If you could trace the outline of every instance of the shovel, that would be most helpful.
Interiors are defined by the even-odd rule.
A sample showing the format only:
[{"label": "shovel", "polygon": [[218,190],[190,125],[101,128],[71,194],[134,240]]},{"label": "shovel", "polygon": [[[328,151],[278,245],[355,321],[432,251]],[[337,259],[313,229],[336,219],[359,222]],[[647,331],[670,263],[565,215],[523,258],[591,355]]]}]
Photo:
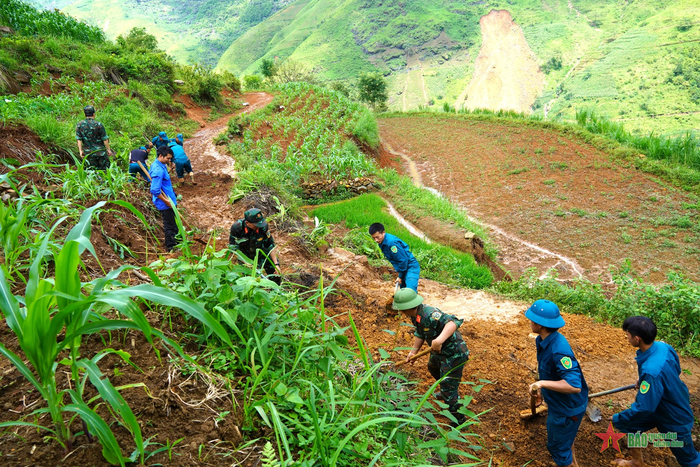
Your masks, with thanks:
[{"label": "shovel", "polygon": [[[592,422],[599,422],[602,418],[602,413],[600,408],[592,402],[589,402],[587,407],[586,412],[588,416]],[[609,390],[591,394],[588,397],[589,400],[595,397],[606,395],[629,390],[633,389],[637,386],[633,383],[632,385],[628,385]]]},{"label": "shovel", "polygon": [[[543,405],[533,409],[536,400],[534,395],[531,395],[531,409],[522,411],[520,413],[520,419],[528,419],[547,410],[547,406]],[[587,407],[586,412],[590,420],[595,423],[602,419],[602,413],[600,408],[592,402],[589,402]],[[588,398],[589,400],[593,398],[633,389],[637,386],[633,384],[613,389],[592,394],[589,394]]]}]

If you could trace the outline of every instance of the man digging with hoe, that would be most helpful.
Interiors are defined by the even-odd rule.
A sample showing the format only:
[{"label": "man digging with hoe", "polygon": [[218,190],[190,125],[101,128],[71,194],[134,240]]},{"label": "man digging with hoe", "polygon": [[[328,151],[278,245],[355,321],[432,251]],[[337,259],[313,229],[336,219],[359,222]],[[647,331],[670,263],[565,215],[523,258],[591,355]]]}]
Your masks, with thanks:
[{"label": "man digging with hoe", "polygon": [[397,291],[394,296],[394,309],[399,310],[406,316],[410,318],[415,328],[413,347],[407,357],[406,362],[411,361],[426,341],[432,350],[428,364],[428,370],[437,381],[445,377],[440,383],[440,392],[434,393],[434,397],[445,402],[449,406],[449,411],[456,421],[450,424],[456,427],[465,423],[467,417],[458,411],[461,406],[459,399],[459,385],[462,378],[463,368],[469,357],[469,352],[461,335],[457,329],[464,322],[452,315],[446,314],[435,308],[423,304],[423,298],[411,288],[404,288]]}]

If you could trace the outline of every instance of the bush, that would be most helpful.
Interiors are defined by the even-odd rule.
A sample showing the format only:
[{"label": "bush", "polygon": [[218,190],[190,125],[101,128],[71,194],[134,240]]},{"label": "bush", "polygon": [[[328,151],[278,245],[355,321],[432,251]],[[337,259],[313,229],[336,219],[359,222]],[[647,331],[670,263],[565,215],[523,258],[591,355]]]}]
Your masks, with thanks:
[{"label": "bush", "polygon": [[185,66],[180,69],[180,73],[181,79],[185,82],[184,89],[185,93],[189,95],[196,101],[200,103],[213,103],[218,104],[222,102],[221,92],[224,85],[221,76],[217,74],[209,67],[196,64],[191,66]]},{"label": "bush", "polygon": [[359,141],[374,149],[379,148],[379,134],[376,119],[368,112],[364,112],[355,123],[352,131],[354,136]]},{"label": "bush", "polygon": [[679,351],[696,357],[700,355],[700,285],[674,272],[669,273],[667,284],[657,285],[646,284],[635,277],[628,261],[613,272],[614,293],[609,299],[601,286],[584,279],[577,280],[569,287],[558,282],[553,270],[545,279],[539,280],[537,270],[528,270],[519,280],[512,282],[500,282],[495,284],[495,291],[510,297],[530,301],[545,299],[555,302],[566,312],[589,315],[618,327],[628,316],[643,315],[653,319],[659,330],[659,337],[675,347]]},{"label": "bush", "polygon": [[224,87],[228,89],[233,92],[241,92],[241,83],[239,79],[232,73],[226,70],[220,72],[221,79]]},{"label": "bush", "polygon": [[247,75],[243,78],[245,90],[259,90],[262,86],[262,78],[257,75]]}]

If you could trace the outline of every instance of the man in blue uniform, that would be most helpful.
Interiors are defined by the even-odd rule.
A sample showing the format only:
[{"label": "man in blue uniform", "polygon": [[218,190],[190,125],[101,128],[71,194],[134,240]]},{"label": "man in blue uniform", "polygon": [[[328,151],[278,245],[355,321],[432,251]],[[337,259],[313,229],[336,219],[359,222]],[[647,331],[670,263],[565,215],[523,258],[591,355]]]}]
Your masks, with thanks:
[{"label": "man in blue uniform", "polygon": [[151,184],[150,191],[152,195],[152,200],[155,206],[161,213],[163,220],[163,226],[165,238],[165,247],[169,252],[177,245],[176,236],[178,232],[173,206],[176,206],[176,195],[173,188],[167,166],[171,162],[173,154],[172,150],[166,146],[161,146],[157,151],[157,158],[151,166],[149,172],[151,179]]},{"label": "man in blue uniform", "polygon": [[175,164],[177,177],[179,182],[183,181],[186,173],[190,175],[191,181],[194,186],[195,184],[191,163],[182,146],[178,145],[175,141],[171,141],[168,145],[173,153],[173,161]]},{"label": "man in blue uniform", "polygon": [[165,131],[160,131],[158,136],[154,137],[150,143],[150,147],[155,147],[157,151],[160,147],[162,147],[168,146],[168,145],[170,141]]},{"label": "man in blue uniform", "polygon": [[428,369],[432,376],[437,380],[447,376],[440,384],[440,393],[434,393],[435,397],[444,401],[448,406],[450,412],[456,420],[456,424],[452,422],[453,426],[461,425],[466,421],[466,417],[458,411],[461,406],[459,399],[459,385],[462,377],[464,364],[469,360],[469,351],[458,329],[463,321],[436,308],[423,304],[423,298],[410,288],[404,288],[397,291],[394,296],[393,307],[409,317],[415,327],[413,346],[407,357],[406,361],[418,353],[424,342],[428,343],[432,350],[428,364]]},{"label": "man in blue uniform", "polygon": [[180,147],[184,146],[184,139],[182,134],[177,134],[175,139],[174,140]]},{"label": "man in blue uniform", "polygon": [[369,233],[378,244],[386,259],[391,263],[398,274],[397,282],[401,288],[410,288],[417,292],[418,283],[420,271],[420,267],[418,262],[411,252],[409,246],[399,238],[391,234],[385,233],[384,226],[380,223],[375,223],[369,226]]},{"label": "man in blue uniform", "polygon": [[130,156],[129,167],[128,171],[134,179],[139,173],[145,181],[149,183],[149,179],[147,175],[143,170],[148,170],[148,165],[147,161],[148,157],[148,153],[150,150],[150,145],[147,149],[145,146],[142,146],[137,149],[135,149],[130,152]]},{"label": "man in blue uniform", "polygon": [[547,300],[537,300],[524,314],[531,322],[531,330],[538,335],[536,341],[539,381],[530,385],[529,390],[531,395],[537,395],[537,403],[541,404],[543,397],[548,406],[547,429],[547,447],[557,466],[577,466],[573,450],[573,444],[587,406],[588,388],[580,367],[566,338],[557,331],[566,324],[556,304]]},{"label": "man in blue uniform", "polygon": [[[689,400],[689,390],[680,378],[681,369],[678,356],[673,347],[661,341],[655,342],[657,328],[651,319],[641,316],[634,316],[626,319],[622,327],[630,344],[638,349],[636,359],[638,366],[639,379],[637,383],[638,391],[635,401],[630,408],[613,416],[613,425],[622,432],[630,433],[645,432],[656,427],[660,433],[676,433],[676,440],[683,445],[670,448],[681,467],[700,467],[700,455],[694,447],[691,435],[694,419]],[[617,460],[620,465],[635,467],[644,466],[641,448],[630,448],[632,460]]]}]

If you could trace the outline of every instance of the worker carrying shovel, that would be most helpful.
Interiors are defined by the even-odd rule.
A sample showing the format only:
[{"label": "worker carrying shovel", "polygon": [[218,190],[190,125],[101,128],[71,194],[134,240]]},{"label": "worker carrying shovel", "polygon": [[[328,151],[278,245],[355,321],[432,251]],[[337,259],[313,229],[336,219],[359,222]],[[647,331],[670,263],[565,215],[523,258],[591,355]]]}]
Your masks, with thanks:
[{"label": "worker carrying shovel", "polygon": [[547,300],[537,300],[524,314],[531,322],[531,331],[539,335],[536,339],[536,346],[539,376],[539,381],[529,385],[529,394],[537,397],[537,405],[541,404],[543,398],[549,408],[547,420],[547,447],[557,466],[577,466],[573,450],[573,444],[588,404],[588,388],[580,367],[566,338],[557,331],[566,324],[556,304]]},{"label": "worker carrying shovel", "polygon": [[436,308],[422,304],[424,299],[411,288],[404,288],[397,291],[394,296],[394,308],[410,318],[415,328],[413,347],[407,357],[406,362],[415,357],[426,340],[432,351],[428,363],[428,369],[432,376],[437,380],[445,377],[440,384],[440,392],[434,393],[434,397],[446,403],[457,423],[451,422],[454,427],[461,425],[466,421],[466,417],[458,411],[461,406],[459,399],[459,385],[462,378],[463,368],[469,357],[469,351],[458,329],[463,321],[452,315],[446,314]]},{"label": "worker carrying shovel", "polygon": [[378,244],[385,257],[392,265],[398,274],[397,282],[401,288],[410,288],[417,292],[420,270],[419,263],[411,252],[409,246],[399,238],[391,234],[386,233],[383,224],[379,223],[373,223],[369,228],[369,233]]},{"label": "worker carrying shovel", "polygon": [[[639,379],[637,384],[638,390],[635,401],[630,408],[613,416],[612,423],[619,431],[629,433],[645,432],[656,427],[660,434],[675,434],[675,439],[670,442],[670,449],[682,467],[700,467],[700,455],[694,447],[691,432],[694,422],[694,416],[690,405],[688,388],[680,378],[681,369],[678,356],[673,347],[663,342],[655,341],[657,327],[649,317],[635,316],[625,319],[622,328],[631,346],[638,348],[636,357]],[[634,467],[644,466],[641,447],[630,449],[632,460],[619,459],[615,461],[620,465]]]}]

